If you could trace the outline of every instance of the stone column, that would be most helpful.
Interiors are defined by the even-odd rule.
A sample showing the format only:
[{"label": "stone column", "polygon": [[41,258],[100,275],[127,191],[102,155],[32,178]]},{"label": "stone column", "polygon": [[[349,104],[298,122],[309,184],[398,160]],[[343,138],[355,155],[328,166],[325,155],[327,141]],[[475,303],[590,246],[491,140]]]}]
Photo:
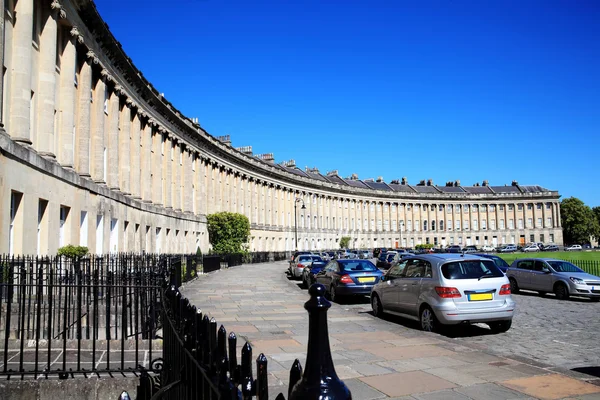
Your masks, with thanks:
[{"label": "stone column", "polygon": [[131,130],[131,110],[127,104],[124,104],[121,110],[120,119],[119,146],[119,175],[120,189],[123,194],[127,195],[131,194],[130,183],[130,172],[131,168],[130,163],[130,146],[131,138],[130,140]]},{"label": "stone column", "polygon": [[164,185],[163,184],[164,189],[163,198],[165,207],[169,209],[173,208],[172,189],[172,163],[173,147],[172,138],[165,133],[165,153],[163,159]]},{"label": "stone column", "polygon": [[120,99],[117,93],[114,89],[110,94],[108,106],[109,113],[108,118],[107,147],[106,156],[108,157],[107,164],[107,184],[110,189],[115,190],[120,190],[119,179],[119,160],[120,156],[119,141],[119,127],[121,114],[119,108]]},{"label": "stone column", "polygon": [[[0,7],[0,63],[0,67],[4,67],[5,38],[5,6],[4,2],[1,2]],[[3,108],[3,95],[5,88],[3,83],[3,79],[0,79],[0,115],[2,119],[0,123],[4,123],[4,119],[5,117],[2,112]],[[0,124],[0,126],[0,132],[2,129]]]},{"label": "stone column", "polygon": [[[33,20],[34,0],[21,0],[16,3],[14,13],[14,25],[12,39],[12,69],[9,76],[11,77],[10,103],[8,114],[6,117],[10,118],[8,130],[14,141],[24,144],[31,145],[32,143],[30,120],[31,94],[32,52],[32,38]],[[71,75],[71,85],[73,85],[73,75]],[[2,14],[1,19],[4,19],[4,14]]]},{"label": "stone column", "polygon": [[200,204],[199,213],[206,215],[207,213],[207,205],[208,201],[206,191],[207,187],[206,180],[206,168],[205,161],[199,156],[198,161],[200,167],[199,184],[199,189],[200,193],[199,198]]},{"label": "stone column", "polygon": [[94,181],[98,183],[105,183],[104,172],[104,151],[105,145],[104,140],[105,126],[104,128],[105,120],[104,104],[105,96],[105,84],[101,77],[99,78],[96,83],[93,95],[92,128],[91,126],[91,176]]},{"label": "stone column", "polygon": [[206,214],[212,214],[213,206],[212,207],[213,200],[212,196],[213,196],[212,184],[213,174],[212,163],[208,160],[204,163],[206,171],[206,182],[205,186],[206,190],[206,200],[207,204],[205,208],[206,208]]},{"label": "stone column", "polygon": [[153,129],[149,122],[146,119],[145,125],[142,131],[142,141],[141,179],[142,199],[144,202],[151,203],[153,199],[152,198],[153,179],[152,178],[152,133]]},{"label": "stone column", "polygon": [[131,158],[130,182],[131,194],[134,199],[141,199],[141,190],[140,186],[141,180],[140,172],[141,148],[141,123],[139,114],[137,109],[135,109],[131,125],[131,145],[130,152]]},{"label": "stone column", "polygon": [[151,165],[152,181],[152,202],[158,205],[163,205],[162,196],[162,156],[161,152],[162,146],[162,134],[154,127],[152,138],[152,161]]},{"label": "stone column", "polygon": [[184,184],[185,212],[192,213],[193,211],[193,197],[192,166],[191,153],[188,148],[184,153],[184,178],[185,176]]},{"label": "stone column", "polygon": [[[60,87],[59,116],[59,144],[58,161],[63,167],[70,168],[74,168],[74,123],[75,89],[74,82],[76,58],[75,37],[71,36],[66,39],[63,52],[61,56]],[[74,35],[75,28],[70,32]]]},{"label": "stone column", "polygon": [[[40,37],[40,49],[38,57],[38,75],[37,92],[36,96],[37,100],[37,131],[36,147],[39,154],[45,157],[55,158],[55,140],[54,135],[56,87],[56,55],[58,30],[57,25],[57,13],[52,10],[44,15],[44,19]],[[4,30],[2,25],[0,31],[0,35],[4,36]],[[5,22],[3,16],[0,20],[2,24]],[[3,57],[3,52],[0,51],[0,57]],[[89,101],[89,91],[88,93],[88,103]],[[0,86],[0,94],[2,89]]]},{"label": "stone column", "polygon": [[560,203],[557,202],[556,205],[556,209],[557,213],[555,226],[559,228],[563,227],[562,226],[561,214],[560,209]]},{"label": "stone column", "polygon": [[77,148],[75,159],[76,170],[81,176],[90,177],[90,142],[91,120],[91,102],[90,100],[92,84],[92,69],[90,63],[85,59],[80,70],[77,92],[78,102],[77,122],[76,126]]}]

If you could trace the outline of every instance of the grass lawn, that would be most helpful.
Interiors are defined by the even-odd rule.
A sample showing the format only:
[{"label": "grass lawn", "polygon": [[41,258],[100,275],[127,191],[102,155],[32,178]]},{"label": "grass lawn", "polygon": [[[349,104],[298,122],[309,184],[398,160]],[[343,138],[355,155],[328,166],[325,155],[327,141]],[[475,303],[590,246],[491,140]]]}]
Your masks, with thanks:
[{"label": "grass lawn", "polygon": [[569,261],[585,271],[594,275],[600,276],[600,251],[578,251],[568,252],[562,251],[564,252],[548,252],[526,253],[517,252],[513,253],[497,253],[497,255],[504,259],[510,266],[515,259],[526,258],[554,258]]}]

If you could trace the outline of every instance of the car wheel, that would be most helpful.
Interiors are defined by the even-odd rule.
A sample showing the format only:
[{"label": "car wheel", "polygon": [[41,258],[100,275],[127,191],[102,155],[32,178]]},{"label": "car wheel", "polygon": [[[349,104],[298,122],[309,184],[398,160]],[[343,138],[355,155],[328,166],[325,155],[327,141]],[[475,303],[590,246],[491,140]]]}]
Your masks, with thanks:
[{"label": "car wheel", "polygon": [[567,287],[562,283],[560,283],[555,286],[554,291],[555,294],[557,299],[562,300],[567,300],[569,297],[569,293]]},{"label": "car wheel", "polygon": [[439,323],[435,315],[429,306],[425,306],[421,309],[420,316],[421,330],[428,332],[437,332],[439,329]]},{"label": "car wheel", "polygon": [[511,293],[515,294],[519,293],[519,286],[516,280],[517,279],[515,279],[511,277],[509,280],[511,288]]},{"label": "car wheel", "polygon": [[330,300],[333,302],[341,303],[341,297],[340,295],[336,293],[336,289],[335,286],[332,285],[330,288]]},{"label": "car wheel", "polygon": [[600,297],[593,297],[589,299],[593,302],[598,302],[600,301]]},{"label": "car wheel", "polygon": [[372,305],[373,315],[376,317],[381,317],[383,314],[383,308],[380,300],[377,294],[373,294],[371,298],[371,307]]},{"label": "car wheel", "polygon": [[497,321],[488,323],[489,326],[493,333],[502,333],[507,332],[510,328],[512,324],[512,320],[506,320],[502,321]]}]

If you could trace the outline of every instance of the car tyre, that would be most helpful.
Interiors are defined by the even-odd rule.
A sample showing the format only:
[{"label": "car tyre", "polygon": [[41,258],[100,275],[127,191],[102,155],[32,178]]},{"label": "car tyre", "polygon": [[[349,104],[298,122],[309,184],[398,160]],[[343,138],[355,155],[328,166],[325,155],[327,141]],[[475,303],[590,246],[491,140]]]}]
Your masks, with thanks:
[{"label": "car tyre", "polygon": [[569,294],[568,289],[563,283],[559,283],[555,286],[554,291],[555,294],[557,299],[561,300],[565,300],[569,299],[570,295]]},{"label": "car tyre", "polygon": [[510,329],[512,324],[512,320],[502,320],[504,321],[499,321],[491,322],[488,324],[490,328],[493,333],[502,333],[506,332]]},{"label": "car tyre", "polygon": [[519,286],[516,280],[516,279],[511,277],[509,280],[511,288],[511,293],[516,294],[518,294],[520,289],[519,290]]},{"label": "car tyre", "polygon": [[589,299],[593,302],[598,302],[600,301],[600,297],[593,297]]},{"label": "car tyre", "polygon": [[373,294],[371,298],[371,304],[374,316],[380,318],[383,314],[384,313],[383,309],[382,304],[377,294]]},{"label": "car tyre", "polygon": [[431,308],[428,306],[423,306],[420,313],[420,319],[419,317],[421,328],[422,330],[428,332],[438,332],[440,329],[440,324]]},{"label": "car tyre", "polygon": [[336,289],[335,286],[332,285],[330,288],[330,299],[332,302],[341,303],[341,299],[342,299],[340,295],[336,293]]}]

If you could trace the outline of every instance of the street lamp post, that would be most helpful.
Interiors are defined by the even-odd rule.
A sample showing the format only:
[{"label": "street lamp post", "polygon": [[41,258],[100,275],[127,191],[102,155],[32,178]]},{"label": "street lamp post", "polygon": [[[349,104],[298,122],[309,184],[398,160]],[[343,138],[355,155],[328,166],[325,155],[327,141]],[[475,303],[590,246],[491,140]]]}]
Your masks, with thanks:
[{"label": "street lamp post", "polygon": [[297,226],[297,203],[300,202],[302,203],[301,209],[306,209],[304,202],[302,198],[295,198],[294,203],[294,212],[295,232],[295,251],[298,251],[298,245]]},{"label": "street lamp post", "polygon": [[404,221],[400,221],[399,223],[400,225],[400,248],[401,248],[405,249],[404,248],[402,240],[402,233],[404,225]]}]

